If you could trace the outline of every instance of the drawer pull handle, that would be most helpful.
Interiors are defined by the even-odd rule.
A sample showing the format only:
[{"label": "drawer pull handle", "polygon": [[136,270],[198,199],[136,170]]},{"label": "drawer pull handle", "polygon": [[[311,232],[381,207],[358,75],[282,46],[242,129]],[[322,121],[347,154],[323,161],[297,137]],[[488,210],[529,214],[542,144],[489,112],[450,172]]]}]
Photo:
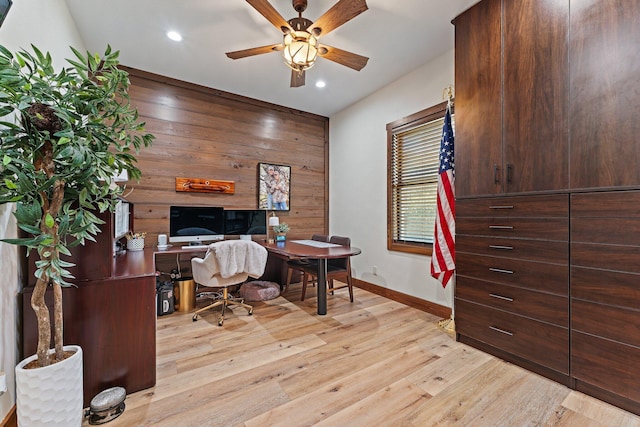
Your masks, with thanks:
[{"label": "drawer pull handle", "polygon": [[499,299],[510,302],[513,302],[514,300],[513,298],[507,297],[501,295],[490,293],[489,295],[494,298]]},{"label": "drawer pull handle", "polygon": [[490,206],[489,209],[512,209],[515,207],[512,205],[499,205],[495,206]]},{"label": "drawer pull handle", "polygon": [[490,326],[489,328],[494,331],[510,336],[513,336],[513,333],[493,326]]},{"label": "drawer pull handle", "polygon": [[500,273],[509,274],[511,274],[515,273],[511,270],[508,270],[496,268],[489,268],[490,271]]},{"label": "drawer pull handle", "polygon": [[489,248],[493,249],[508,250],[512,250],[514,249],[513,246],[495,245],[489,245]]},{"label": "drawer pull handle", "polygon": [[513,230],[514,228],[513,226],[495,225],[489,225],[489,229],[496,230]]}]

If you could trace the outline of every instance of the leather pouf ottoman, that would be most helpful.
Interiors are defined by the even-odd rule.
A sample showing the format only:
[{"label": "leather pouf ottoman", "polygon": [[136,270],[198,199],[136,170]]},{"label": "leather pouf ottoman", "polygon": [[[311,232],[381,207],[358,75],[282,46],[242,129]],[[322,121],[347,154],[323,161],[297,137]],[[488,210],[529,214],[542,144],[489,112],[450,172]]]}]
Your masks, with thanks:
[{"label": "leather pouf ottoman", "polygon": [[280,294],[280,287],[276,282],[262,281],[252,281],[243,284],[240,288],[238,295],[246,301],[264,301],[277,298]]}]

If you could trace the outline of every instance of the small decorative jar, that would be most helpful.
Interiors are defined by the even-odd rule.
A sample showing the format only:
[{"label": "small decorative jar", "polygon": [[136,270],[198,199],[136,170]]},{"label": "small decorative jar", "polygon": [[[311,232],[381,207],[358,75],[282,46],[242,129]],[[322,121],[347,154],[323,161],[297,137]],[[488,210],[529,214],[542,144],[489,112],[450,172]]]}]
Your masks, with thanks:
[{"label": "small decorative jar", "polygon": [[130,251],[140,251],[144,249],[146,233],[131,233],[126,236],[127,240],[127,249]]}]

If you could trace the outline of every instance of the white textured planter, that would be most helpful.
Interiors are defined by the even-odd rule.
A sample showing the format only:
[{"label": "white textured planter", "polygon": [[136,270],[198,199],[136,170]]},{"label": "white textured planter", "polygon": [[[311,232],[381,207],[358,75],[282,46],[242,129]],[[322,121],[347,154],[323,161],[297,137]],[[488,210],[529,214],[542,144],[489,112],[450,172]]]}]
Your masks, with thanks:
[{"label": "white textured planter", "polygon": [[70,345],[64,346],[64,350],[75,351],[74,355],[60,362],[44,367],[32,369],[24,369],[23,367],[38,357],[35,355],[31,356],[18,364],[15,369],[16,379],[16,392],[18,425],[21,427],[50,426],[70,427],[81,426],[83,417],[83,362],[82,351],[79,346]]}]

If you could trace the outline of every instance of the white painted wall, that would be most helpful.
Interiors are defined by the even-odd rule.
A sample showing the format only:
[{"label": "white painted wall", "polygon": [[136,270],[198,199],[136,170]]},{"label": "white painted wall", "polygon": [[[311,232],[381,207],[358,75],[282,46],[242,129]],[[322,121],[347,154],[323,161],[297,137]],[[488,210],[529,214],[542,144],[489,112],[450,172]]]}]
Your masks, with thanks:
[{"label": "white painted wall", "polygon": [[[330,118],[330,195],[329,214],[330,234],[351,236],[352,245],[362,249],[362,254],[352,258],[353,276],[374,284],[446,306],[452,307],[452,286],[443,289],[440,283],[430,277],[430,257],[391,251],[387,251],[387,220],[386,216],[387,160],[386,124],[402,118],[442,102],[443,89],[454,82],[454,58],[452,50],[340,112]],[[377,275],[373,274],[374,265],[377,269]]]},{"label": "white painted wall", "polygon": [[[73,55],[68,46],[71,45],[84,52],[85,48],[64,0],[15,0],[0,30],[0,43],[13,52],[21,48],[30,49],[32,43],[44,52],[49,51],[52,55],[54,67],[60,68],[65,65],[64,58],[69,58]],[[7,374],[8,392],[0,397],[0,421],[4,418],[15,403],[15,389],[14,368],[18,361],[18,296],[21,282],[18,269],[18,247],[0,242],[0,257],[1,263],[0,288],[0,370]],[[13,206],[3,205],[0,208],[0,238],[16,237],[18,231],[12,213]]]}]

